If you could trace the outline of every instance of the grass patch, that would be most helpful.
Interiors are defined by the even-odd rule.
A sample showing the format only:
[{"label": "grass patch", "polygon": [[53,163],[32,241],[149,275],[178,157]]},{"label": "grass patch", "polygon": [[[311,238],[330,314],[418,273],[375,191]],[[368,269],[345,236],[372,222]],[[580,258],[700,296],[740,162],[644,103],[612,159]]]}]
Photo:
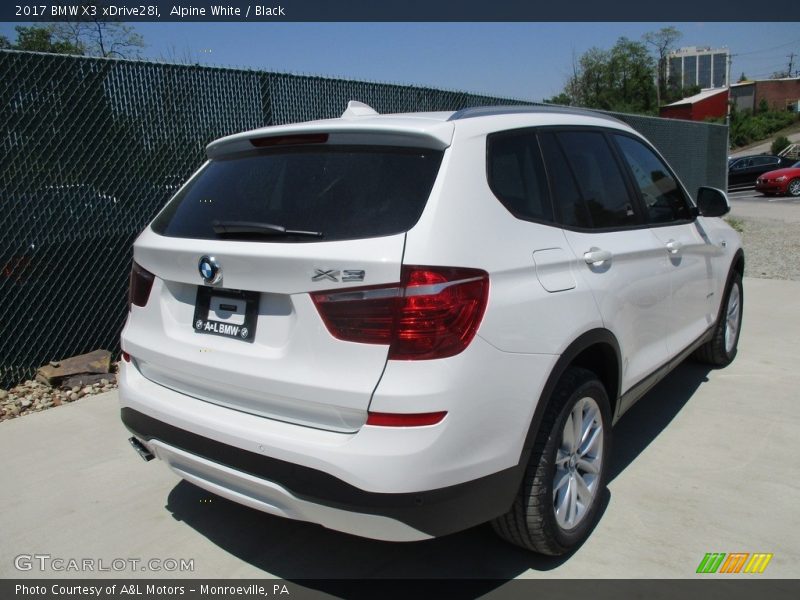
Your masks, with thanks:
[{"label": "grass patch", "polygon": [[740,234],[744,232],[744,222],[740,219],[733,217],[727,217],[723,220]]}]

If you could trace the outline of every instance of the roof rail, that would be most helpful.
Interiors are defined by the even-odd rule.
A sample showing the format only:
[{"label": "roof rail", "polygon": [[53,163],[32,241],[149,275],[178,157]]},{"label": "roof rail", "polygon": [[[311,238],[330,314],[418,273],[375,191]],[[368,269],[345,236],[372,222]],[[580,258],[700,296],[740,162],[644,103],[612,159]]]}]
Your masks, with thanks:
[{"label": "roof rail", "polygon": [[621,123],[618,119],[602,112],[585,109],[555,105],[512,105],[508,106],[486,106],[465,108],[455,112],[447,120],[452,121],[478,117],[511,114],[518,114],[522,113],[533,114],[539,113],[544,114],[563,114],[589,116],[604,119]]}]

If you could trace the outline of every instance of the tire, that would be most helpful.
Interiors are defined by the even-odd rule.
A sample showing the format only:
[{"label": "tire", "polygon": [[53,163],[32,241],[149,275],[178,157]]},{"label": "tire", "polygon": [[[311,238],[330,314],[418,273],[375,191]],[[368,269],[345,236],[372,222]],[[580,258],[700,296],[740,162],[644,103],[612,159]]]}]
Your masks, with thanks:
[{"label": "tire", "polygon": [[787,188],[786,188],[788,196],[796,197],[800,197],[800,178],[795,178],[787,184]]},{"label": "tire", "polygon": [[738,349],[738,342],[741,330],[743,301],[743,290],[741,274],[734,272],[727,288],[714,331],[712,339],[707,342],[695,351],[694,357],[701,362],[718,367],[724,367],[730,364],[736,356]]},{"label": "tire", "polygon": [[[563,375],[552,394],[544,413],[521,486],[509,512],[495,519],[491,524],[496,533],[508,542],[535,552],[548,555],[562,555],[575,549],[584,541],[595,526],[606,488],[610,458],[611,436],[611,413],[609,400],[605,389],[594,373],[585,369],[570,367]],[[585,422],[591,416],[591,423],[580,431],[593,442],[580,444],[576,451],[564,434],[572,423],[572,412],[580,412]],[[580,499],[582,495],[584,499],[583,509],[579,503],[571,504],[570,498]],[[584,483],[586,491],[578,492],[580,482]],[[556,481],[562,484],[554,495]],[[572,515],[564,507],[576,508]],[[586,466],[590,466],[598,473],[592,474]],[[584,457],[576,463],[578,456]]]}]

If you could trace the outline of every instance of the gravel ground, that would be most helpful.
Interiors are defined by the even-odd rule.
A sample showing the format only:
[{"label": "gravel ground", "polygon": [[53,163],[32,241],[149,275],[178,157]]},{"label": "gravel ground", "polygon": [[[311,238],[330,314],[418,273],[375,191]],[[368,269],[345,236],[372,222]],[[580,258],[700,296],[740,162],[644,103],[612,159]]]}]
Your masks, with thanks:
[{"label": "gravel ground", "polygon": [[783,222],[771,219],[764,219],[742,218],[742,236],[745,253],[745,276],[770,279],[780,279],[800,281],[800,224]]},{"label": "gravel ground", "polygon": [[109,391],[117,387],[114,373],[109,373],[107,379],[102,379],[96,383],[82,387],[62,388],[50,386],[34,380],[28,380],[8,390],[0,390],[0,422],[9,419],[35,413],[50,408],[75,401],[86,396],[98,394]]},{"label": "gravel ground", "polygon": [[730,194],[732,207],[730,218],[740,226],[745,254],[745,276],[760,278],[800,281],[800,199],[780,198],[767,198],[753,191],[735,192]]}]

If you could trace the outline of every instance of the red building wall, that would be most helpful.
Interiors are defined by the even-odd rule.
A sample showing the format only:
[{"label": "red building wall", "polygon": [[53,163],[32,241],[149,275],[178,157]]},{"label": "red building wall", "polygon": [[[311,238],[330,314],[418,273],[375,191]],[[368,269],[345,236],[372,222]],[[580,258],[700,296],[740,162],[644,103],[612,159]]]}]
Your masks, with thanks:
[{"label": "red building wall", "polygon": [[660,108],[660,116],[666,118],[700,121],[713,117],[718,118],[726,116],[728,103],[728,90],[721,90],[719,93],[699,101],[693,103],[689,103],[672,106],[665,106]]},{"label": "red building wall", "polygon": [[679,119],[688,120],[692,120],[692,104],[681,104],[683,105],[669,106],[664,106],[660,108],[659,116],[663,118]]}]

